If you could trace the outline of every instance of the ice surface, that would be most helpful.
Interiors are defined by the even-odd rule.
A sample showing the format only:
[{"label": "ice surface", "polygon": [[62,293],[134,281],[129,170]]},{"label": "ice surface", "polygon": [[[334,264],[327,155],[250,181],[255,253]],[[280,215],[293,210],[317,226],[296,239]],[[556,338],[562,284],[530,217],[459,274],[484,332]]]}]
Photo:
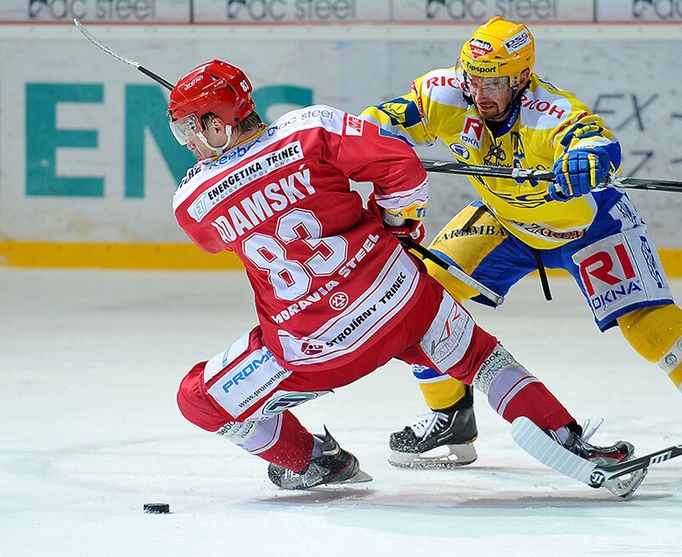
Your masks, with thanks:
[{"label": "ice surface", "polygon": [[[343,446],[356,453],[373,483],[295,493],[279,492],[266,478],[266,463],[183,421],[174,400],[177,383],[195,362],[213,356],[255,323],[249,287],[240,273],[59,271],[0,269],[0,556],[195,556],[202,555],[390,556],[638,556],[682,554],[682,459],[653,468],[633,500],[621,503],[605,490],[593,490],[541,466],[513,444],[508,426],[478,396],[476,404],[479,425],[478,462],[454,471],[415,472],[391,468],[386,461],[388,433],[409,423],[424,407],[407,367],[397,361],[348,387],[297,408],[295,413],[315,432],[325,423]],[[635,443],[640,454],[682,441],[682,397],[658,368],[639,359],[615,330],[600,335],[573,282],[553,278],[554,303],[544,302],[538,281],[529,279],[517,286],[499,310],[473,306],[474,315],[554,391],[579,419],[604,415],[606,421],[593,440],[604,443],[622,437]],[[169,502],[171,515],[144,515],[143,503]],[[682,282],[676,281],[673,290],[682,294]]]}]

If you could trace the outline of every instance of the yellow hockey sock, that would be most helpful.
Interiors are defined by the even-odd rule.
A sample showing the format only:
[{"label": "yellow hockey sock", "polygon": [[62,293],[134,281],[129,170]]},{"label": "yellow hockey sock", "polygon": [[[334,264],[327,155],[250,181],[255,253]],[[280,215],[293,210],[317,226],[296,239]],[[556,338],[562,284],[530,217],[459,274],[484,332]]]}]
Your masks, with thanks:
[{"label": "yellow hockey sock", "polygon": [[450,407],[465,397],[467,391],[466,385],[451,377],[446,377],[436,382],[420,382],[419,385],[427,405],[431,410],[442,410]]},{"label": "yellow hockey sock", "polygon": [[638,353],[646,359],[659,365],[673,382],[678,389],[682,390],[682,309],[673,304],[668,304],[635,310],[618,318],[618,324],[625,338]]}]

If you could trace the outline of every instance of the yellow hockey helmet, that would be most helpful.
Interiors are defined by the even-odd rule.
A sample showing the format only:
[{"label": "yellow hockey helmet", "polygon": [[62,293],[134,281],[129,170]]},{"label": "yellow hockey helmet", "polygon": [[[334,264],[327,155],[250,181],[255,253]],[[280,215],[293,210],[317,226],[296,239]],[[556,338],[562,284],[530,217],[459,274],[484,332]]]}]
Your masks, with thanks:
[{"label": "yellow hockey helmet", "polygon": [[496,16],[480,26],[464,44],[460,54],[459,63],[465,72],[471,75],[486,77],[509,77],[511,87],[518,87],[520,80],[520,76],[524,69],[528,69],[532,71],[535,60],[535,41],[529,29],[524,25],[511,22]]}]

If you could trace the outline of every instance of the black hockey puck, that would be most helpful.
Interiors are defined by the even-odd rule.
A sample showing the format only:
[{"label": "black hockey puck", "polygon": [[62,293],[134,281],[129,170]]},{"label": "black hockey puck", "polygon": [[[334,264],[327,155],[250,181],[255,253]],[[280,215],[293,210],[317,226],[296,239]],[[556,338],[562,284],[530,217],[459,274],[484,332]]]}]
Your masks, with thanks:
[{"label": "black hockey puck", "polygon": [[143,505],[143,509],[145,513],[156,514],[166,514],[170,512],[170,505],[166,503],[148,503]]}]

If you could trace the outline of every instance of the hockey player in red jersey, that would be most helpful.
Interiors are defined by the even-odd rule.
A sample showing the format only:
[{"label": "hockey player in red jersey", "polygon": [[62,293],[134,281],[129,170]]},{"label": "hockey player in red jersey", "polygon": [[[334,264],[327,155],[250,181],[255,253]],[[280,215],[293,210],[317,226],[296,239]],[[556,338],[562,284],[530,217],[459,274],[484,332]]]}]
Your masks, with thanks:
[{"label": "hockey player in red jersey", "polygon": [[[262,124],[251,97],[252,85],[241,69],[217,59],[198,66],[179,81],[171,93],[169,107],[170,125],[177,139],[198,155],[199,162],[190,169],[174,195],[173,206],[177,222],[193,241],[207,252],[234,251],[241,259],[254,293],[259,325],[213,357],[194,366],[181,383],[177,398],[181,412],[193,424],[229,439],[247,451],[269,461],[269,478],[282,489],[304,489],[322,484],[369,481],[354,455],[340,448],[329,433],[311,435],[290,411],[292,407],[359,379],[394,358],[435,368],[485,392],[492,407],[508,422],[524,415],[566,447],[585,458],[618,461],[631,457],[634,447],[624,441],[603,449],[588,445],[574,419],[537,378],[530,374],[495,338],[477,326],[467,312],[426,272],[421,262],[404,250],[395,236],[419,234],[420,220],[424,218],[428,192],[427,174],[409,145],[371,124],[335,108],[319,105],[289,112],[268,126]],[[361,197],[350,189],[350,180],[374,183],[370,211],[363,208]]]}]

